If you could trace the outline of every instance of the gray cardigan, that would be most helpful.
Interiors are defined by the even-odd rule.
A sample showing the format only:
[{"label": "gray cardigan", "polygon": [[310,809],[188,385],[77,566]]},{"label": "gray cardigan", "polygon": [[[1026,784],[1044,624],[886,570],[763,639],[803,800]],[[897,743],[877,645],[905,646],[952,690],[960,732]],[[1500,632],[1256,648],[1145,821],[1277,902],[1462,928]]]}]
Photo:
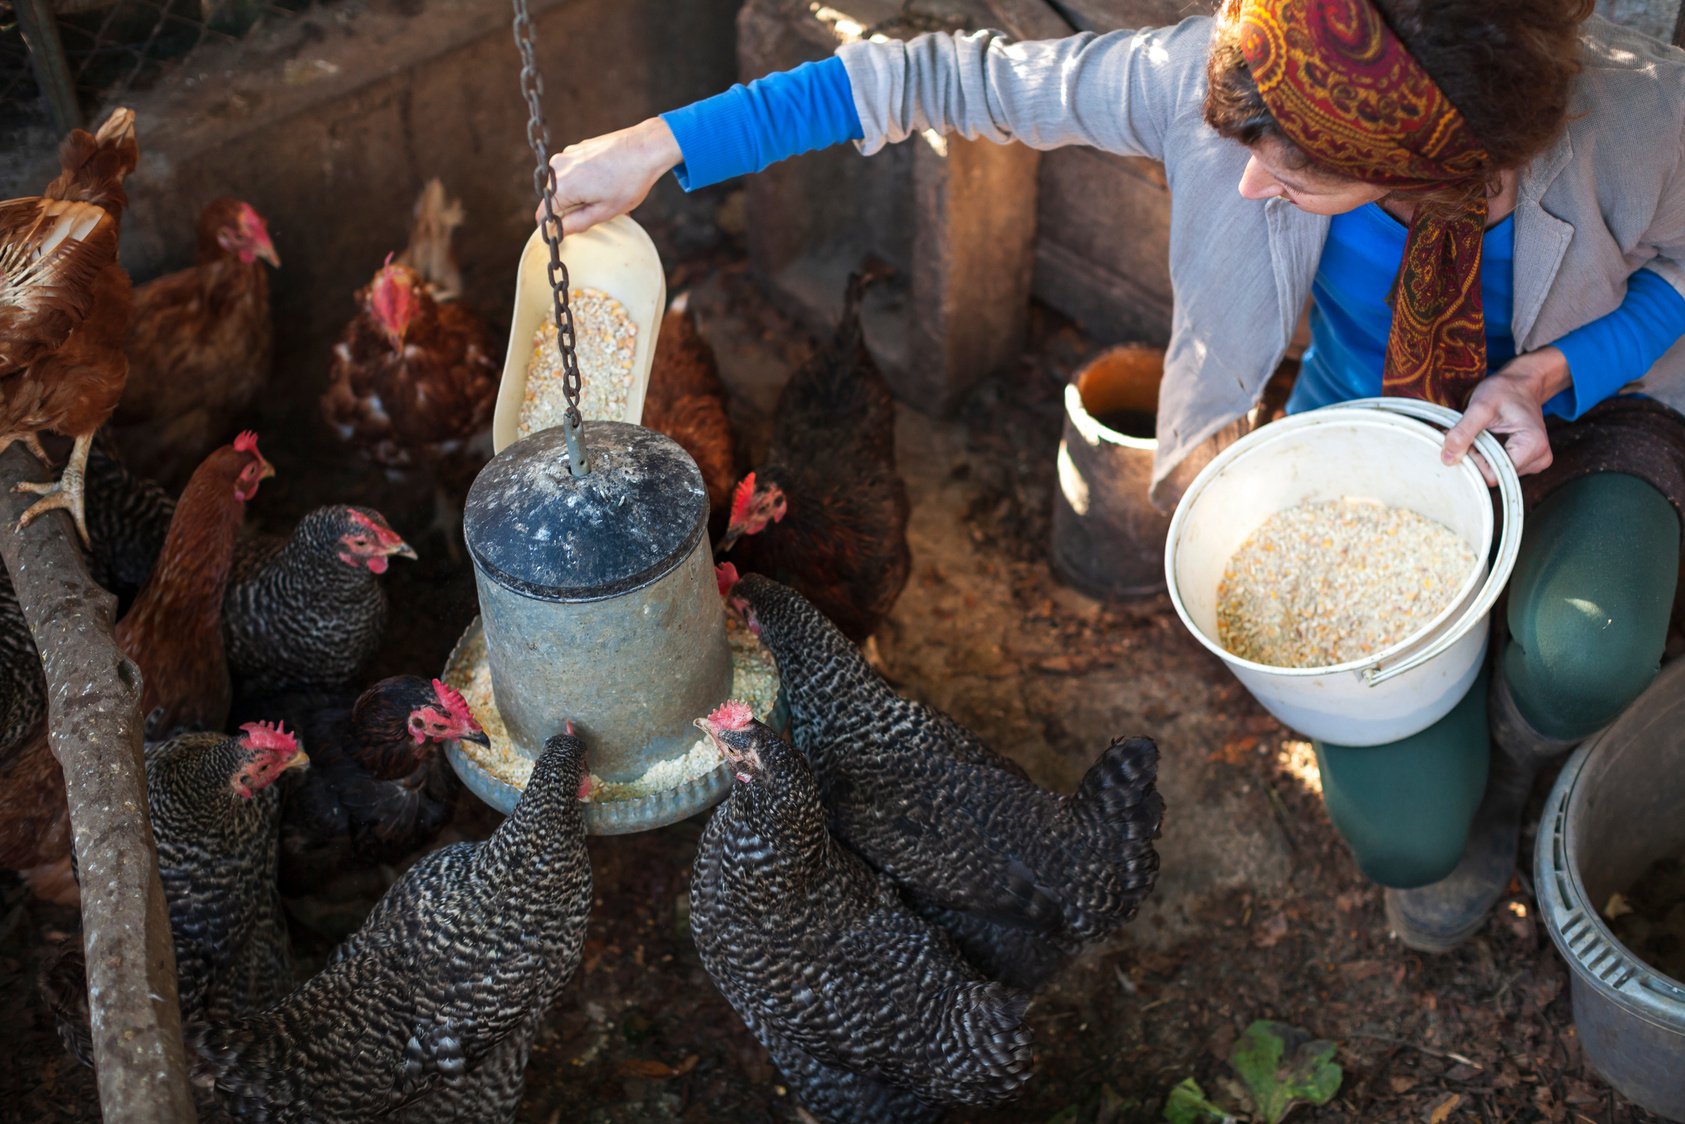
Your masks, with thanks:
[{"label": "gray cardigan", "polygon": [[[1152,497],[1169,505],[1216,444],[1238,432],[1286,350],[1307,299],[1328,229],[1328,218],[1306,214],[1280,198],[1261,203],[1243,199],[1236,189],[1248,151],[1216,134],[1201,119],[1211,19],[1197,16],[1172,27],[1017,44],[994,31],[927,35],[905,42],[863,41],[840,48],[865,133],[859,147],[868,154],[927,129],[1045,149],[1076,144],[1164,161],[1171,194],[1170,263],[1175,308],[1160,397]],[[1619,306],[1631,272],[1648,267],[1685,293],[1685,53],[1595,17],[1581,36],[1585,67],[1576,80],[1570,123],[1562,136],[1521,172],[1515,215],[1513,328],[1518,352],[1536,349]],[[1685,344],[1680,344],[1628,385],[1685,410]]]}]

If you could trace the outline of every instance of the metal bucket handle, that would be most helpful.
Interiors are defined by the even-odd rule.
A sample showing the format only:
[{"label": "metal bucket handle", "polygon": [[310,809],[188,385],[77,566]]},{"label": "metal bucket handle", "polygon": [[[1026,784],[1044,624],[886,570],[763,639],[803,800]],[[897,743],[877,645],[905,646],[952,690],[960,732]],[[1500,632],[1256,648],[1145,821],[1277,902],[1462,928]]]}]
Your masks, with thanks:
[{"label": "metal bucket handle", "polygon": [[[1523,522],[1523,504],[1519,477],[1501,443],[1484,429],[1476,438],[1473,447],[1483,455],[1497,477],[1501,501],[1501,527],[1498,551],[1483,587],[1461,615],[1441,629],[1433,641],[1385,667],[1371,665],[1359,673],[1371,688],[1423,665],[1452,647],[1468,629],[1488,614],[1502,592],[1513,569],[1519,549]],[[1448,430],[1463,416],[1455,410],[1421,400],[1395,397],[1379,397],[1342,402],[1340,406],[1382,410],[1415,418]]]}]

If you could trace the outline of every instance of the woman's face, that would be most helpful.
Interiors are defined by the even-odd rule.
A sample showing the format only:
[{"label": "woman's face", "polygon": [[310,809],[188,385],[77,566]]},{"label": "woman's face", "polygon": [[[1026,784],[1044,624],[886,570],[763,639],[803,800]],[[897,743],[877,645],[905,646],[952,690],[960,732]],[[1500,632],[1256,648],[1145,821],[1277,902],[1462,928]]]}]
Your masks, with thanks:
[{"label": "woman's face", "polygon": [[1307,168],[1293,168],[1285,158],[1280,141],[1271,139],[1250,147],[1250,157],[1238,184],[1239,193],[1246,199],[1261,201],[1280,196],[1307,213],[1322,215],[1343,214],[1388,195],[1387,189]]}]

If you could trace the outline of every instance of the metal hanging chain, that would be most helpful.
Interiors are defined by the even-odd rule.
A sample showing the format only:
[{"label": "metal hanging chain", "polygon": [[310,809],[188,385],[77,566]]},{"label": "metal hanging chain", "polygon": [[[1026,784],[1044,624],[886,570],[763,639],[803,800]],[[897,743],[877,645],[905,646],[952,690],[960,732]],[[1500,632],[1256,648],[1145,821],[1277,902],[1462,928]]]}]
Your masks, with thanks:
[{"label": "metal hanging chain", "polygon": [[574,324],[569,298],[569,274],[560,254],[561,222],[553,207],[554,172],[549,163],[550,141],[541,106],[543,83],[535,62],[531,21],[526,0],[513,0],[513,35],[522,59],[521,85],[529,110],[527,137],[535,158],[534,187],[541,200],[544,215],[541,230],[549,250],[548,279],[551,287],[558,349],[562,363],[563,391],[568,404],[563,425],[572,474],[582,475],[589,471],[581,439],[582,416],[579,409],[582,382],[577,362]]}]

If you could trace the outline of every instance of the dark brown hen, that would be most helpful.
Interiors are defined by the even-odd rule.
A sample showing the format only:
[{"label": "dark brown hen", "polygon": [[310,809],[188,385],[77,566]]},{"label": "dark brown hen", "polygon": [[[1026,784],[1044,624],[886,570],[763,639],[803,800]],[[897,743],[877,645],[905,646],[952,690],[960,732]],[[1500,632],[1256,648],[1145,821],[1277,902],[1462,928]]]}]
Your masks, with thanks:
[{"label": "dark brown hen", "polygon": [[744,1022],[767,1047],[806,1108],[831,1124],[933,1120],[935,1105],[1000,1103],[1014,1097],[1033,1073],[1030,1033],[1022,1020],[1028,998],[978,974],[940,930],[908,909],[891,883],[831,838],[813,775],[798,753],[752,717],[745,704],[727,703],[699,723],[725,757],[736,781],[700,839],[690,890],[692,934],[705,968]]},{"label": "dark brown hen", "polygon": [[791,376],[779,399],[772,440],[764,461],[739,484],[732,501],[729,526],[720,548],[741,571],[764,574],[799,590],[854,641],[864,642],[889,612],[906,583],[912,562],[906,536],[909,506],[904,483],[897,472],[894,445],[894,405],[891,392],[865,343],[859,313],[866,279],[858,273],[849,279],[844,311],[835,333]]},{"label": "dark brown hen", "polygon": [[854,646],[799,593],[753,573],[736,582],[727,593],[774,655],[790,710],[794,743],[814,769],[832,830],[840,840],[889,877],[930,917],[942,924],[974,963],[994,977],[1031,991],[1085,944],[1107,938],[1133,915],[1156,881],[1158,858],[1154,846],[1164,807],[1155,785],[1158,749],[1148,738],[1119,739],[1099,757],[1070,797],[1047,792],[948,715],[894,693]]},{"label": "dark brown hen", "polygon": [[283,804],[281,886],[287,896],[318,891],[336,876],[373,865],[396,863],[434,840],[450,818],[460,786],[442,751],[442,743],[457,740],[490,743],[459,692],[439,681],[401,675],[383,680],[364,691],[349,708],[330,707],[292,716],[311,753],[312,769],[287,785]]},{"label": "dark brown hen", "polygon": [[223,1111],[238,1119],[273,1124],[348,1124],[378,1118],[431,1123],[512,1121],[522,1091],[523,1073],[539,1020],[572,977],[579,963],[593,892],[578,796],[584,776],[584,744],[569,734],[551,737],[514,812],[485,843],[455,843],[421,858],[382,898],[359,931],[338,948],[330,965],[271,1008],[220,1024],[187,1028],[190,1065]]}]

